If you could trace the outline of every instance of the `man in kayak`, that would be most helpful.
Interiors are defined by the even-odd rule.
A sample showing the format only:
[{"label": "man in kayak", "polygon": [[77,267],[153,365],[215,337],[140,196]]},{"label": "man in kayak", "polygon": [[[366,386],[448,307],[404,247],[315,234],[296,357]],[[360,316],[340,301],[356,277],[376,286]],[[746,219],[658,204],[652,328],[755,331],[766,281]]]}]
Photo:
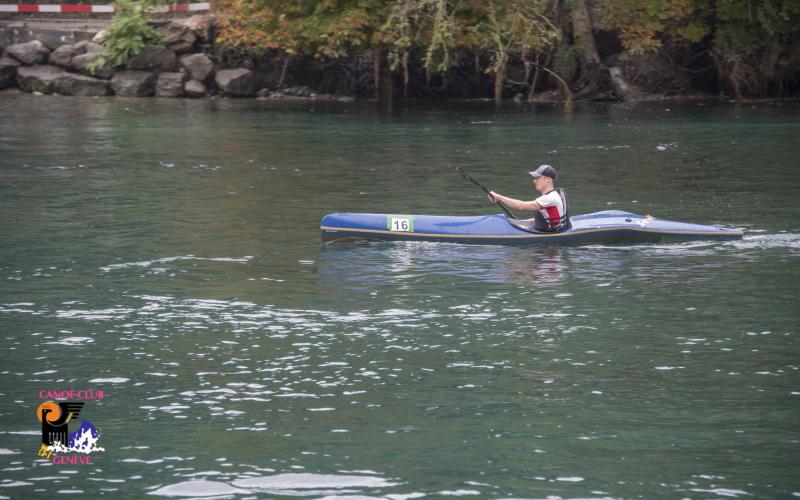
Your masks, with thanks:
[{"label": "man in kayak", "polygon": [[542,195],[531,201],[523,201],[498,194],[491,190],[489,196],[489,201],[494,204],[500,202],[511,208],[522,211],[533,211],[535,220],[535,230],[549,232],[561,231],[568,226],[568,205],[564,189],[555,190],[554,183],[557,177],[556,169],[549,165],[540,165],[536,170],[528,173],[533,177],[534,188]]}]

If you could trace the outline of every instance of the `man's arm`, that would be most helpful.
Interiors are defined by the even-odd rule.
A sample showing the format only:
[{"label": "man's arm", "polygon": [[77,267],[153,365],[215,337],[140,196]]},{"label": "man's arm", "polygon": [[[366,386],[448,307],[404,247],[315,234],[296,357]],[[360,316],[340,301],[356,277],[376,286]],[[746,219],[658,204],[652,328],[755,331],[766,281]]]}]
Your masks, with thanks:
[{"label": "man's arm", "polygon": [[521,211],[535,211],[543,209],[542,208],[537,201],[523,201],[501,195],[491,190],[489,197],[489,201],[493,203],[493,204],[499,201],[511,208]]}]

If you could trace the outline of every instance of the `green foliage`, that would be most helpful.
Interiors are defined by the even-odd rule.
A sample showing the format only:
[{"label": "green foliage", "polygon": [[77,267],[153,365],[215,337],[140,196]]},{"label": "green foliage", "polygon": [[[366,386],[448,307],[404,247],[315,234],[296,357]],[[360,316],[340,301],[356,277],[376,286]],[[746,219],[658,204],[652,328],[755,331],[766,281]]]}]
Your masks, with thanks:
[{"label": "green foliage", "polygon": [[[406,85],[413,68],[424,69],[429,79],[432,73],[448,74],[455,66],[468,67],[496,76],[495,96],[501,91],[508,65],[523,65],[526,69],[558,46],[555,55],[556,72],[576,76],[575,60],[561,31],[569,31],[572,1],[537,0],[219,0],[214,3],[221,31],[217,41],[235,50],[256,54],[275,50],[287,55],[299,54],[323,60],[368,56],[378,62],[384,55],[392,71],[402,71]],[[785,81],[800,82],[797,48],[800,44],[800,0],[592,0],[592,13],[604,30],[615,33],[629,55],[659,50],[667,52],[677,47],[702,54],[711,54],[723,85],[738,95],[763,93]],[[113,27],[107,55],[116,65],[137,51],[152,37],[142,14],[130,0],[118,0],[124,13]]]},{"label": "green foliage", "polygon": [[[288,53],[302,53],[319,58],[335,59],[377,49],[386,51],[392,69],[397,69],[408,52],[422,54],[421,64],[428,73],[444,73],[459,61],[459,56],[476,48],[505,47],[517,54],[542,47],[558,37],[560,31],[538,12],[541,0],[495,0],[491,5],[475,0],[333,0],[289,2],[278,0],[222,0],[216,3],[220,20],[221,42],[258,51],[278,49]],[[491,20],[491,10],[497,12]]]},{"label": "green foliage", "polygon": [[605,23],[615,30],[627,51],[632,54],[639,54],[660,48],[665,36],[695,42],[708,35],[710,28],[699,15],[706,0],[673,0],[666,2],[659,0],[603,0],[601,6],[598,10]]},{"label": "green foliage", "polygon": [[720,22],[714,37],[715,49],[724,55],[737,56],[752,56],[765,49],[786,45],[800,41],[800,3],[796,0],[717,0],[715,13]]},{"label": "green foliage", "polygon": [[148,24],[146,8],[158,5],[159,2],[152,1],[116,0],[115,5],[115,13],[102,41],[103,50],[99,57],[95,58],[90,65],[90,70],[93,71],[106,64],[116,67],[126,64],[129,59],[140,52],[148,44],[157,43],[162,40],[162,36],[155,28]]},{"label": "green foliage", "polygon": [[800,78],[800,62],[797,48],[800,43],[800,0],[674,0],[667,2],[660,0],[603,0],[598,8],[606,24],[618,34],[626,50],[634,54],[659,49],[666,40],[674,44],[695,43],[712,54],[717,72],[723,87],[737,97],[766,95],[772,92],[780,93],[785,82],[797,82]]}]

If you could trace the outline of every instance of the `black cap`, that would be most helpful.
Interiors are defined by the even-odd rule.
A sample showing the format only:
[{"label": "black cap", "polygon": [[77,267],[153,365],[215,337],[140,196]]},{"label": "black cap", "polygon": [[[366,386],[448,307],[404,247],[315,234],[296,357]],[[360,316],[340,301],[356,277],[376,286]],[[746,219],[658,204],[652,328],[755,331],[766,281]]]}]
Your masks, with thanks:
[{"label": "black cap", "polygon": [[557,178],[557,173],[554,167],[544,164],[541,165],[534,171],[528,173],[535,178],[541,176],[545,176],[549,177],[554,180]]}]

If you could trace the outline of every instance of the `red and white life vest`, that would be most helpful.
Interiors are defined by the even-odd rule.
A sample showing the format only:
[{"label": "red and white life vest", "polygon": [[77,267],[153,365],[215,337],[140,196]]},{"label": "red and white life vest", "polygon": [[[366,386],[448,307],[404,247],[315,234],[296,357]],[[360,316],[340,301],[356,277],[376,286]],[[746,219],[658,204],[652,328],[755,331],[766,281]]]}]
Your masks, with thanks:
[{"label": "red and white life vest", "polygon": [[535,200],[542,208],[538,213],[544,221],[547,231],[559,231],[567,227],[568,221],[568,204],[565,191],[561,187],[557,190],[553,190],[541,196]]}]

